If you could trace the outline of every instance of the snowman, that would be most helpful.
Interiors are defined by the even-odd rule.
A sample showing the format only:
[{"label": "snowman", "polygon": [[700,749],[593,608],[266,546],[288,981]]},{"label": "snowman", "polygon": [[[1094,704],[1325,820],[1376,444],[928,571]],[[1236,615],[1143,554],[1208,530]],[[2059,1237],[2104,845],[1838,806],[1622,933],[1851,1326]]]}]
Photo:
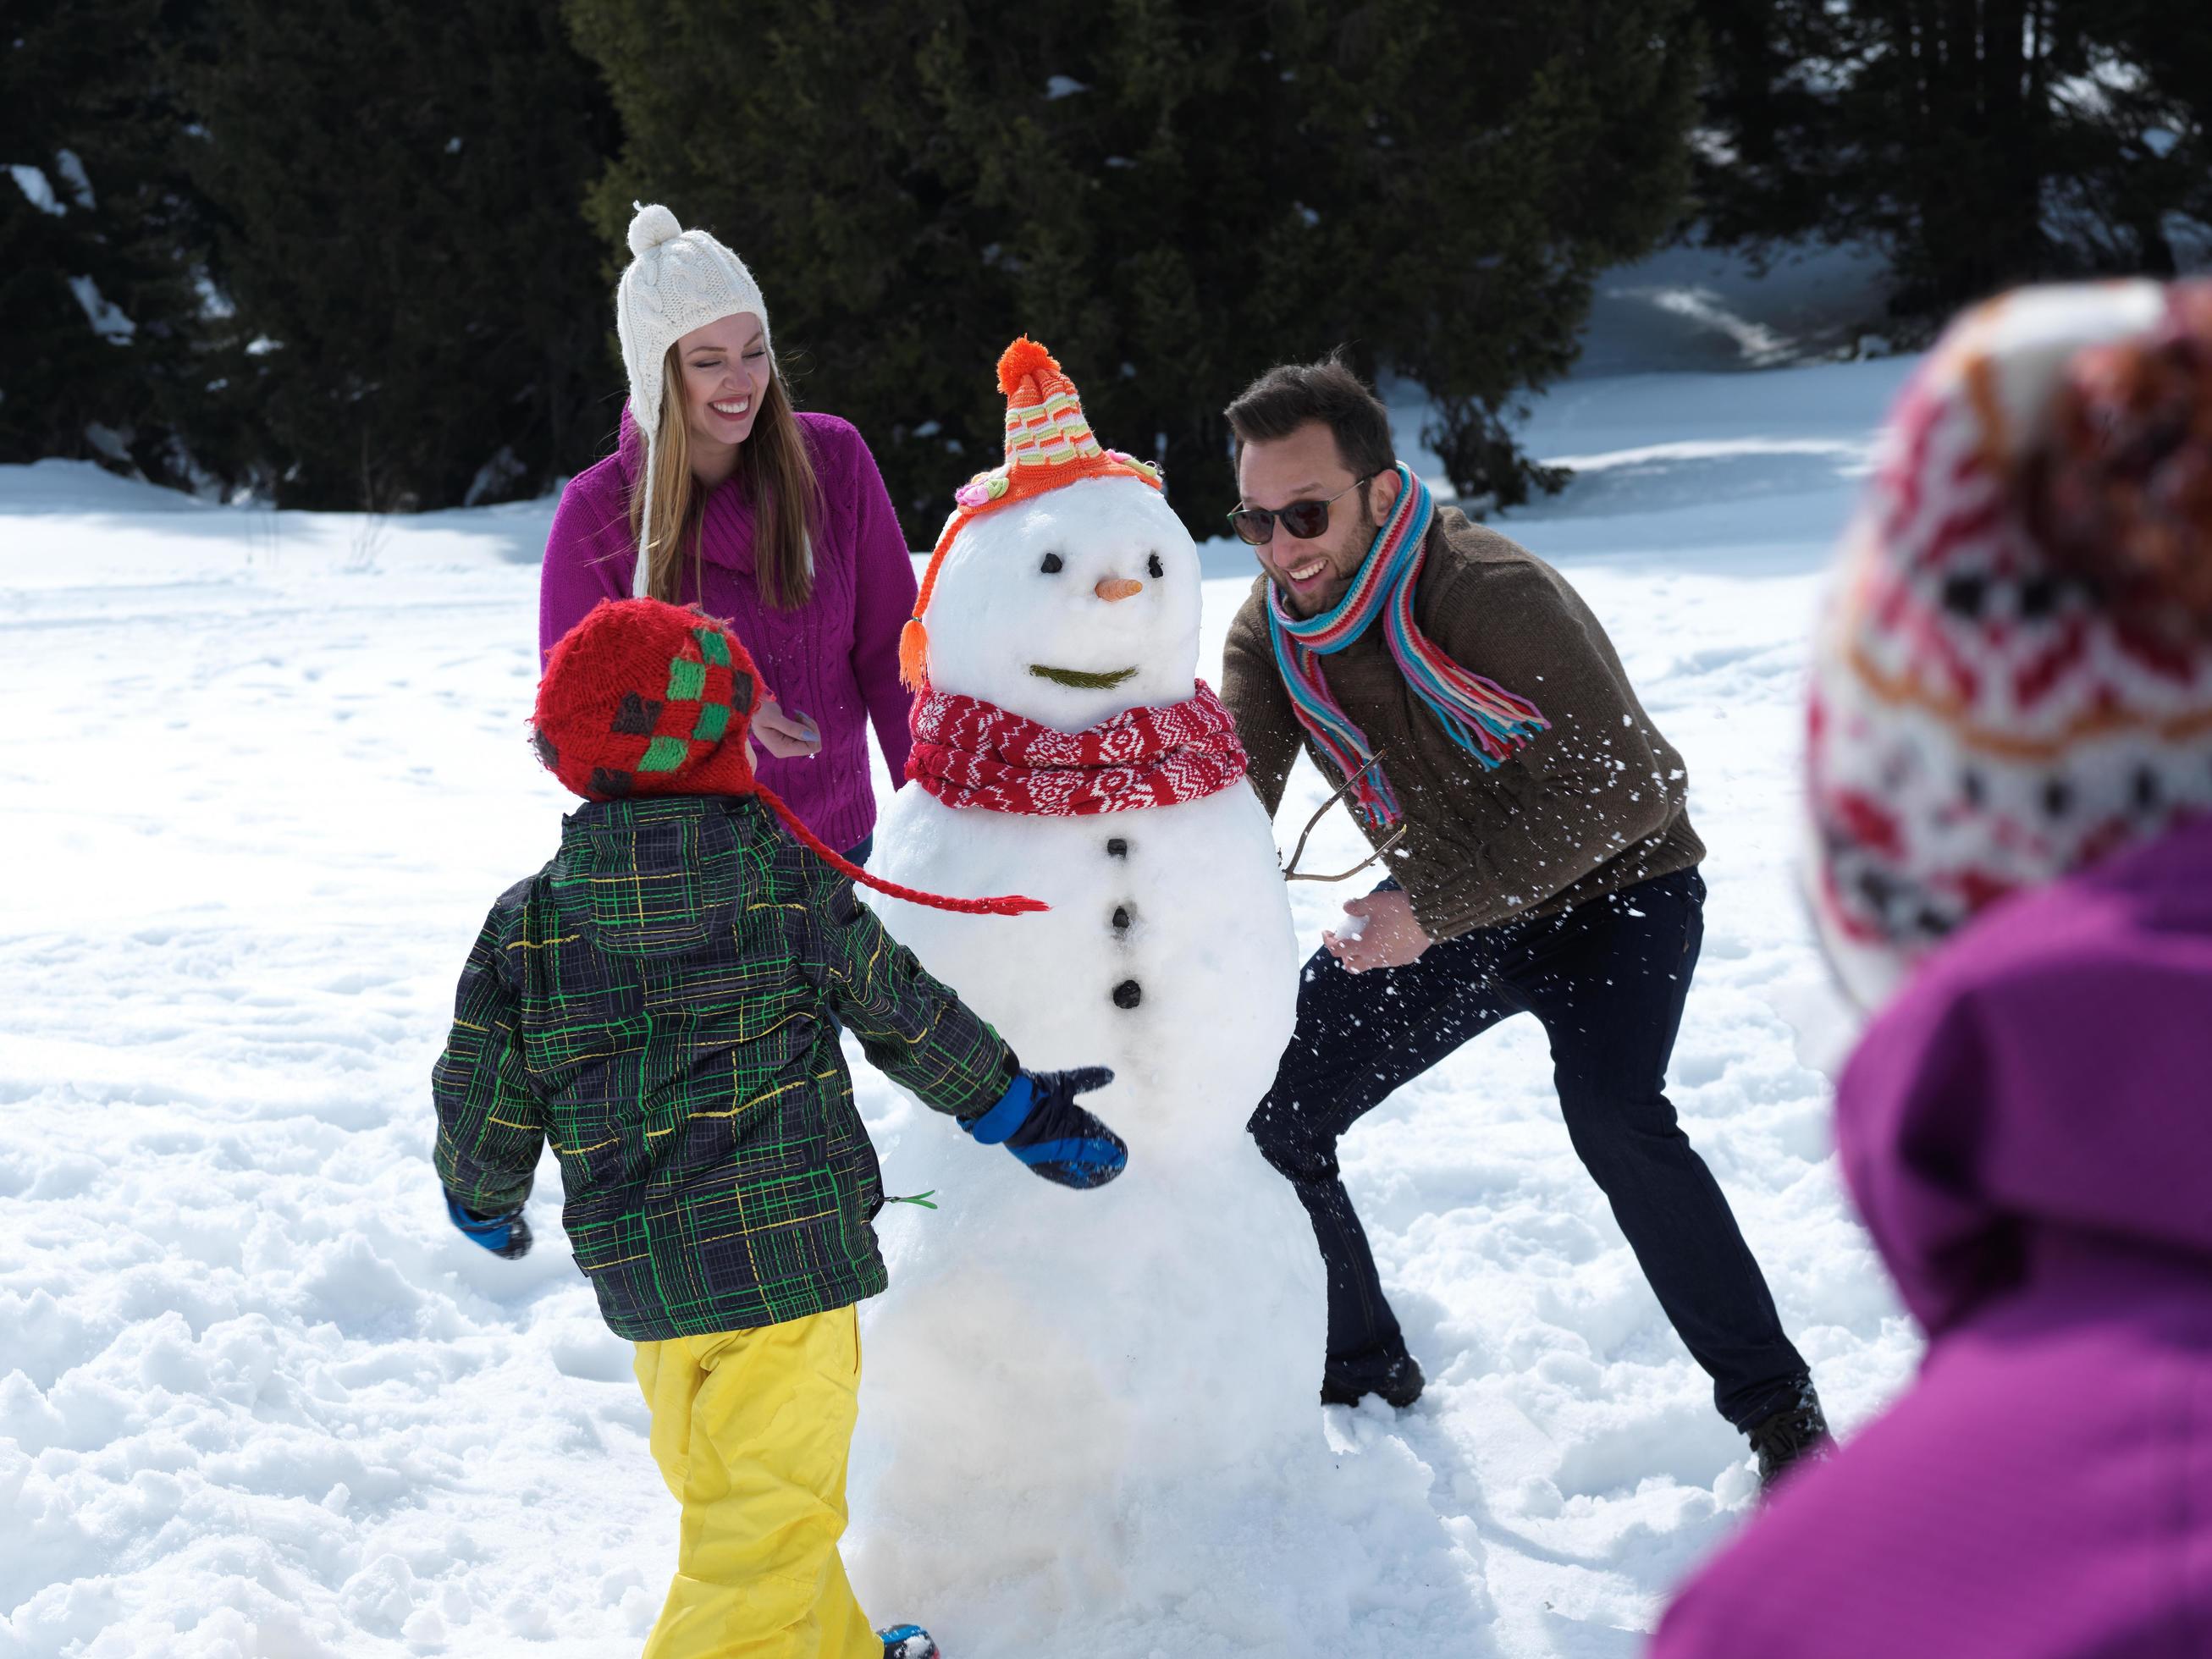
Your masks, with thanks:
[{"label": "snowman", "polygon": [[1200,603],[1196,548],[1165,502],[1156,468],[1097,443],[1070,381],[1042,346],[1021,339],[999,364],[1008,404],[1005,465],[963,487],[928,568],[903,656],[918,695],[909,779],[881,823],[872,870],[902,884],[952,892],[1013,884],[1051,908],[1024,917],[959,916],[870,895],[890,931],[999,1030],[1032,1070],[1108,1065],[1115,1080],[1083,1101],[1128,1142],[1126,1174],[1093,1194],[1058,1188],[926,1121],[879,1136],[892,1183],[933,1189],[938,1210],[884,1229],[893,1289],[869,1305],[856,1480],[854,1582],[876,1604],[957,1608],[1012,1644],[1091,1626],[1112,1610],[1178,1607],[1239,1652],[1284,1638],[1285,1586],[1250,1582],[1285,1497],[1325,1449],[1310,1375],[1324,1345],[1325,1298],[1306,1215],[1243,1132],[1293,1029],[1299,958],[1269,821],[1249,786],[1229,714],[1196,674]]}]

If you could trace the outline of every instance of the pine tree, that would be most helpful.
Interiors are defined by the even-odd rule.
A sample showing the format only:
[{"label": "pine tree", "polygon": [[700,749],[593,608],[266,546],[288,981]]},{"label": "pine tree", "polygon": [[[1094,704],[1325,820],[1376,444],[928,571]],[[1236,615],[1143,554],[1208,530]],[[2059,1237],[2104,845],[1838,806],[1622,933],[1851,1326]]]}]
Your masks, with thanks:
[{"label": "pine tree", "polygon": [[187,164],[215,214],[211,273],[233,308],[218,363],[228,410],[201,411],[243,434],[241,457],[286,505],[380,510],[458,504],[539,491],[588,460],[617,414],[604,397],[611,336],[603,255],[579,215],[581,193],[611,145],[611,117],[592,76],[549,9],[527,0],[368,0],[348,6],[302,7],[289,0],[228,0],[185,42],[183,83],[196,126]]},{"label": "pine tree", "polygon": [[193,348],[203,302],[195,279],[196,206],[175,166],[176,108],[158,44],[179,9],[156,0],[103,0],[65,6],[53,0],[23,0],[0,33],[0,158],[12,171],[0,184],[0,462],[24,462],[46,456],[94,459],[166,483],[189,483],[198,472],[179,432],[204,390]]},{"label": "pine tree", "polygon": [[1711,240],[1760,247],[1802,237],[1867,240],[1888,253],[1899,279],[1893,308],[1925,331],[1954,307],[2018,281],[2175,269],[2172,215],[2193,216],[2200,237],[2212,216],[2206,75],[2212,70],[2212,10],[2146,0],[1702,0],[1698,9],[1712,42],[1713,74],[1706,93],[1708,137],[1698,187]]},{"label": "pine tree", "polygon": [[882,464],[911,539],[927,545],[957,481],[997,459],[1001,410],[989,365],[1018,331],[1044,340],[1076,376],[1104,441],[1165,461],[1172,501],[1200,533],[1215,533],[1233,489],[1220,407],[1261,368],[1348,343],[1362,365],[1418,380],[1440,410],[1432,439],[1464,497],[1512,501],[1540,481],[1507,433],[1513,401],[1571,362],[1595,270],[1643,249],[1672,224],[1686,184],[1697,60],[1679,0],[1504,0],[1474,9],[1440,0],[1376,0],[1352,9],[1311,0],[1230,7],[1116,0],[1078,9],[979,3],[936,12],[859,0],[756,0],[735,22],[711,0],[567,0],[577,44],[604,69],[626,133],[620,161],[591,195],[593,220],[617,249],[634,199],[660,200],[730,241],[755,269],[773,310],[780,357],[805,399],[857,421]]},{"label": "pine tree", "polygon": [[2107,166],[2085,179],[2069,204],[2072,222],[2097,244],[2095,267],[2169,276],[2212,260],[2212,11],[2161,0],[2108,0],[2093,11],[2100,52],[2100,82],[2110,143]]},{"label": "pine tree", "polygon": [[1352,231],[1330,263],[1356,258],[1362,246],[1389,252],[1340,296],[1347,320],[1376,310],[1389,320],[1377,355],[1431,392],[1439,414],[1425,434],[1463,494],[1486,492],[1505,506],[1525,500],[1530,483],[1554,487],[1559,476],[1534,469],[1518,453],[1507,421],[1522,393],[1550,384],[1573,364],[1597,273],[1650,250],[1679,222],[1691,174],[1686,135],[1694,115],[1700,60],[1686,7],[1661,3],[1467,5],[1404,0],[1358,13],[1360,27],[1324,37],[1316,67],[1317,111],[1337,118],[1322,146],[1352,165],[1341,191]]}]

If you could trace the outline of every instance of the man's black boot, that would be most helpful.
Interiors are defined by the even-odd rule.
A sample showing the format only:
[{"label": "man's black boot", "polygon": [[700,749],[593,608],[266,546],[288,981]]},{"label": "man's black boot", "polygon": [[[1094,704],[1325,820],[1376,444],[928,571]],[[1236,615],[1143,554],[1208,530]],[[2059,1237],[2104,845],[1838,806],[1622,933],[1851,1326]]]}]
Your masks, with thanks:
[{"label": "man's black boot", "polygon": [[1787,1471],[1800,1463],[1818,1461],[1833,1453],[1834,1443],[1811,1379],[1800,1378],[1795,1399],[1747,1431],[1757,1463],[1762,1494],[1771,1492]]},{"label": "man's black boot", "polygon": [[1395,1409],[1409,1408],[1419,1397],[1425,1383],[1422,1370],[1409,1353],[1401,1351],[1392,1354],[1364,1355],[1352,1363],[1326,1362],[1320,1398],[1323,1405],[1355,1406],[1364,1395],[1373,1393]]}]

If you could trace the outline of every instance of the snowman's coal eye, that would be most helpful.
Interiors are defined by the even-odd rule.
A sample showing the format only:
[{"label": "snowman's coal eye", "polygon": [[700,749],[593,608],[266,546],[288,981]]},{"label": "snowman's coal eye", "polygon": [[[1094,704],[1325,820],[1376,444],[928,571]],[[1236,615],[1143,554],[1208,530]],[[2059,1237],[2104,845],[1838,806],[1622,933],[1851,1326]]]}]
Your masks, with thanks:
[{"label": "snowman's coal eye", "polygon": [[1148,556],[1147,569],[1151,577],[1157,579],[1164,577],[1164,565],[1160,556],[1156,551]]},{"label": "snowman's coal eye", "polygon": [[1063,569],[1063,562],[1061,557],[1057,552],[1048,552],[1042,557],[1040,567],[1041,571],[1045,574],[1057,574]]}]

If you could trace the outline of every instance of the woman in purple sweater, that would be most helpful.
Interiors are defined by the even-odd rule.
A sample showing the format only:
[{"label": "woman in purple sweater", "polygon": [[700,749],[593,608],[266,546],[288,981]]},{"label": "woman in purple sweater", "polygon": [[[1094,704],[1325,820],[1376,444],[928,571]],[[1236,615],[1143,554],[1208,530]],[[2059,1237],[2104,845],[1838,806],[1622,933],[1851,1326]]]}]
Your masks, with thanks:
[{"label": "woman in purple sweater", "polygon": [[744,263],[705,231],[684,232],[665,206],[640,209],[628,234],[634,258],[617,291],[617,325],[631,392],[614,453],[571,480],[552,523],[541,577],[540,659],[599,601],[641,594],[701,607],[732,624],[774,694],[754,724],[764,749],[758,774],[821,838],[860,862],[868,851],[876,812],[866,748],[871,723],[896,787],[904,781],[909,699],[898,678],[897,639],[917,594],[908,550],[877,467],[856,429],[836,416],[793,411],[774,365],[766,304]]},{"label": "woman in purple sweater", "polygon": [[1971,313],[1922,367],[1895,416],[1872,494],[1850,537],[1814,658],[1808,774],[1816,916],[1844,987],[1876,1016],[1838,1081],[1836,1127],[1842,1172],[1928,1350],[1917,1379],[1831,1459],[1791,1474],[1765,1512],[1684,1588],[1650,1646],[1650,1659],[2197,1659],[2212,1653],[2212,285],[2142,283],[2023,291]]}]

